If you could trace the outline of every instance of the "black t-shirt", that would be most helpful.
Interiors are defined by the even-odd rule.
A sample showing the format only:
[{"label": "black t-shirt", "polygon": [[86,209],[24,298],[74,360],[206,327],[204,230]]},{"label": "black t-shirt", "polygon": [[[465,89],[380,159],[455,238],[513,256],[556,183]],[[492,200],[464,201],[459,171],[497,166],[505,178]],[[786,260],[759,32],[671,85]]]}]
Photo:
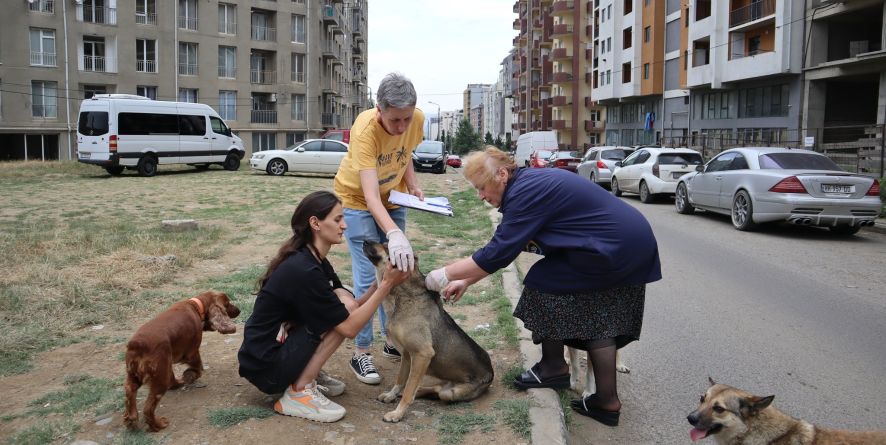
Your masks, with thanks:
[{"label": "black t-shirt", "polygon": [[286,258],[271,275],[256,297],[253,312],[246,322],[244,330],[244,338],[239,355],[241,368],[248,370],[259,370],[276,361],[277,354],[282,344],[276,341],[281,324],[288,321],[294,326],[306,325],[309,330],[319,335],[326,332],[347,319],[349,313],[332,289],[343,287],[330,263],[325,259],[321,262],[317,261],[308,248],[304,247]]}]

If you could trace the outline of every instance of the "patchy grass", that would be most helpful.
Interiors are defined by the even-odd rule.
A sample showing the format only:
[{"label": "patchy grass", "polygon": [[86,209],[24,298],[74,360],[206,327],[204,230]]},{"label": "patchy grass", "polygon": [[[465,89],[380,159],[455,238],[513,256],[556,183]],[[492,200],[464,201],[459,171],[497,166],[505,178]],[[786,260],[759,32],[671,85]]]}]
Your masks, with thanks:
[{"label": "patchy grass", "polygon": [[243,406],[223,409],[214,410],[208,411],[208,419],[210,424],[217,427],[226,428],[240,423],[251,418],[263,419],[274,415],[276,413],[273,410],[265,407],[251,406]]},{"label": "patchy grass", "polygon": [[33,426],[20,431],[8,439],[9,445],[44,445],[73,434],[79,431],[79,425],[70,419],[59,421],[51,421],[41,422]]},{"label": "patchy grass", "polygon": [[518,388],[512,384],[518,376],[524,372],[523,368],[520,364],[516,364],[509,368],[506,372],[502,373],[500,380],[502,384],[513,389],[518,390]]},{"label": "patchy grass", "polygon": [[502,399],[496,401],[493,405],[498,414],[499,418],[519,436],[525,439],[530,439],[531,425],[529,414],[530,402],[526,399]]},{"label": "patchy grass", "polygon": [[456,444],[461,443],[463,436],[473,431],[477,430],[485,432],[491,431],[494,427],[496,421],[495,416],[475,413],[445,413],[440,418],[437,430],[441,444]]},{"label": "patchy grass", "polygon": [[90,411],[97,415],[122,410],[123,404],[122,381],[113,381],[105,379],[99,379],[83,375],[66,377],[65,382],[66,388],[51,392],[29,403],[33,408],[27,411],[27,415],[44,416],[51,413],[59,413],[67,415]]},{"label": "patchy grass", "polygon": [[153,445],[164,442],[159,442],[155,438],[156,434],[146,432],[142,430],[133,430],[125,429],[122,433],[118,435],[113,443],[116,445]]}]

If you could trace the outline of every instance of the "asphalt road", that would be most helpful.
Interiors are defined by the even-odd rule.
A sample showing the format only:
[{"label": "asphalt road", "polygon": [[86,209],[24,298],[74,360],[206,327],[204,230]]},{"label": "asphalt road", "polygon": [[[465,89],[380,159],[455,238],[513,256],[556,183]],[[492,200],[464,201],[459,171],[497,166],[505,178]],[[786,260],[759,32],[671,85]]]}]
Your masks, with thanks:
[{"label": "asphalt road", "polygon": [[[842,238],[820,229],[788,226],[745,232],[734,230],[728,217],[708,214],[680,215],[674,211],[672,199],[655,204],[643,204],[634,196],[621,198],[640,210],[650,222],[658,240],[664,279],[648,286],[642,340],[623,349],[623,356],[633,373],[618,376],[623,407],[620,427],[608,428],[576,415],[571,429],[573,443],[664,444],[689,444],[687,416],[708,384],[708,377],[762,395],[775,395],[774,406],[797,417],[828,426],[855,429],[886,429],[886,302],[886,235],[864,230],[854,237]],[[701,443],[713,443],[712,437]]]}]

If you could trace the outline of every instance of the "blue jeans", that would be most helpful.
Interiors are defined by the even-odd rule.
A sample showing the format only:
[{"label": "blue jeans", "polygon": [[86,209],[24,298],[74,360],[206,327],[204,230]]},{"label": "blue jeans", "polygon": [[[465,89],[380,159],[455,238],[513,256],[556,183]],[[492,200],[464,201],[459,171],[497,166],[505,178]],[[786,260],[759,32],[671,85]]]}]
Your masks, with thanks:
[{"label": "blue jeans", "polygon": [[[344,217],[347,227],[345,235],[352,260],[352,267],[353,287],[355,295],[359,300],[376,279],[375,267],[363,252],[364,241],[386,242],[387,239],[384,232],[377,224],[369,211],[344,208]],[[360,349],[368,349],[373,341],[373,315],[355,338],[355,346]],[[399,208],[387,211],[397,226],[405,233],[406,217],[406,207]],[[383,307],[379,306],[378,311],[382,335],[386,337],[386,317]]]}]

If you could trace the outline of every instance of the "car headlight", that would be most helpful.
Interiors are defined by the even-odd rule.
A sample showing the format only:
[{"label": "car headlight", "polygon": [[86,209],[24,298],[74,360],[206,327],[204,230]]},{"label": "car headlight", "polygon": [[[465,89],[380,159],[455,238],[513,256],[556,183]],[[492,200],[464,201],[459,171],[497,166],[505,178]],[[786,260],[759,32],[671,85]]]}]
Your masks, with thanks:
[{"label": "car headlight", "polygon": [[262,154],[254,154],[251,159],[260,160],[264,158],[264,155]]},{"label": "car headlight", "polygon": [[443,160],[443,156],[441,155],[440,157],[439,155],[436,159],[435,157],[435,161],[439,161]]},{"label": "car headlight", "polygon": [[416,153],[413,153],[412,155],[412,159],[417,161],[418,159],[418,157]]}]

